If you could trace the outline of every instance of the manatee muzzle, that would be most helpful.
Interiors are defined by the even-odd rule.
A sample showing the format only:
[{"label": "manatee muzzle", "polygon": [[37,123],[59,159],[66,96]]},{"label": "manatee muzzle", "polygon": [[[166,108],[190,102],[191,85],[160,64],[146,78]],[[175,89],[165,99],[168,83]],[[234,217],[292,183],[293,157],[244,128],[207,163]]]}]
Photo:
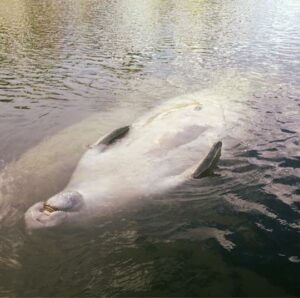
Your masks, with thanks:
[{"label": "manatee muzzle", "polygon": [[80,210],[83,205],[83,198],[81,194],[79,192],[71,190],[66,190],[68,191],[63,191],[52,197],[44,203],[42,212],[48,215],[58,211],[69,212],[75,212]]}]

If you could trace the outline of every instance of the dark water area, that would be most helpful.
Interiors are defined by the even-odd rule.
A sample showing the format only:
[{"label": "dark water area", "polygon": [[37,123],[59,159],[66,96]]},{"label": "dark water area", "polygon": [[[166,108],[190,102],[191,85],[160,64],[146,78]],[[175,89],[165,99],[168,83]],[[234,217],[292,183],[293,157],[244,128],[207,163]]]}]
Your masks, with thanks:
[{"label": "dark water area", "polygon": [[[149,0],[103,0],[0,0],[0,296],[48,297],[53,296],[161,296],[170,297],[181,296],[262,296],[267,297],[300,296],[300,87],[300,3],[296,0],[227,0],[223,1],[193,0]],[[29,235],[24,230],[23,214],[31,204],[49,197],[64,187],[85,147],[107,131],[133,121],[150,108],[171,97],[199,91],[206,88],[245,100],[240,120],[242,131],[238,145],[224,155],[214,176],[191,181],[167,194],[143,200],[108,217],[97,219],[87,225]]]}]

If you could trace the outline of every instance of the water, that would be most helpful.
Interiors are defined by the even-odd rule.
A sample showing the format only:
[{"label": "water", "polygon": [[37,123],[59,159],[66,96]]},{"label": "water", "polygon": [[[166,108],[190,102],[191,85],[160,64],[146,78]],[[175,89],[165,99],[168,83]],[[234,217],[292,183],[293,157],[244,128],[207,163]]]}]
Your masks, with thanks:
[{"label": "water", "polygon": [[[156,0],[72,1],[0,0],[0,224],[0,296],[299,296],[300,250],[300,180],[299,176],[300,154],[299,146],[300,108],[299,74],[300,64],[300,8],[297,0],[233,1],[162,1]],[[130,123],[145,111],[170,97],[205,89],[244,100],[241,116],[240,141],[231,153],[223,156],[216,176],[196,181],[190,181],[167,195],[142,201],[107,218],[101,218],[87,226],[28,236],[24,231],[23,214],[32,203],[45,199],[60,190],[67,182],[77,161],[88,145],[102,134],[122,125]]]}]

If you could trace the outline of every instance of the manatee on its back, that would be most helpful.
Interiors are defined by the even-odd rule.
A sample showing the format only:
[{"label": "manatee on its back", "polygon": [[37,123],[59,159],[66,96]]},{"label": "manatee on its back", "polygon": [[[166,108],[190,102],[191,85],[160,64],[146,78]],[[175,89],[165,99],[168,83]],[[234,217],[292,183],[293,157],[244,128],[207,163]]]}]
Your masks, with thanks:
[{"label": "manatee on its back", "polygon": [[[238,123],[239,115],[233,111],[228,112],[231,103],[225,98],[214,96],[201,97],[196,94],[177,98],[168,101],[148,113],[129,126],[122,127],[103,137],[88,149],[81,159],[69,182],[63,191],[52,197],[44,203],[40,202],[29,208],[25,216],[27,227],[31,229],[56,226],[72,220],[82,214],[87,214],[92,211],[99,214],[123,206],[128,202],[144,196],[154,195],[164,192],[181,184],[188,179],[201,178],[211,174],[216,166],[221,154],[222,140],[228,131]],[[230,119],[225,116],[230,114]]]}]

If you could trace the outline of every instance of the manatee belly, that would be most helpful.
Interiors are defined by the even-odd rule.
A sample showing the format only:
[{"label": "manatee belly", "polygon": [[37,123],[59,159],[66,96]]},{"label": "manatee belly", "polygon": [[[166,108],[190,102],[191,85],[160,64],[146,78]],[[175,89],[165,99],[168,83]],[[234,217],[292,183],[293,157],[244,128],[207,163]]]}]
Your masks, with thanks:
[{"label": "manatee belly", "polygon": [[224,126],[222,106],[214,102],[205,105],[193,98],[193,100],[182,102],[174,100],[167,103],[142,117],[132,124],[129,133],[122,139],[100,154],[88,152],[82,158],[70,182],[70,186],[74,187],[80,184],[84,188],[96,193],[98,188],[100,193],[106,192],[106,197],[117,192],[130,195],[153,191],[171,177],[179,175],[191,167],[196,167],[207,154],[214,143],[220,140]]}]

